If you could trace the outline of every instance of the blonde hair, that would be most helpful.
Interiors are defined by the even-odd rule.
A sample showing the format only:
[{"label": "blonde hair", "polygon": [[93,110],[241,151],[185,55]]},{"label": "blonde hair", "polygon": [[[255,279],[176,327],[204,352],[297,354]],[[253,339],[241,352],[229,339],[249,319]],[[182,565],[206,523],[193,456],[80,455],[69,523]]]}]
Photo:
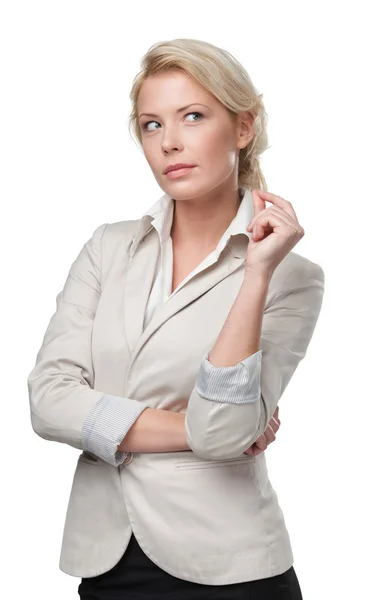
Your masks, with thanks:
[{"label": "blonde hair", "polygon": [[152,75],[176,69],[182,71],[191,76],[222,103],[228,110],[232,119],[239,111],[249,111],[254,119],[253,126],[254,136],[247,146],[241,149],[239,155],[238,186],[250,189],[256,188],[267,191],[267,185],[259,163],[259,156],[269,147],[266,129],[267,116],[262,99],[263,94],[259,94],[255,88],[247,72],[237,59],[227,51],[205,41],[185,38],[179,38],[168,41],[159,42],[151,46],[142,59],[140,65],[142,70],[135,76],[130,94],[132,110],[128,118],[128,125],[129,131],[133,130],[136,137],[142,147],[141,129],[138,121],[137,102],[142,83]]}]

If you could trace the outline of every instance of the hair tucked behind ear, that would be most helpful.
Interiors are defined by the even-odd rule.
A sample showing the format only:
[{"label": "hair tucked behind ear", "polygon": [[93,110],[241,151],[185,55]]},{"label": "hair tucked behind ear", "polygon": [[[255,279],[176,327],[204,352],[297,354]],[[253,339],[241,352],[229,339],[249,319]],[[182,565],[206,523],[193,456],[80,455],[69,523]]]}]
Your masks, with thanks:
[{"label": "hair tucked behind ear", "polygon": [[224,105],[233,117],[241,111],[249,111],[254,118],[253,127],[255,135],[248,145],[240,150],[239,157],[238,186],[250,189],[262,189],[267,191],[267,185],[260,167],[259,156],[269,147],[266,129],[267,117],[261,95],[255,88],[247,72],[238,60],[227,51],[204,41],[185,38],[179,38],[169,41],[159,42],[150,47],[142,59],[140,64],[141,70],[134,79],[130,95],[132,110],[129,116],[129,130],[133,129],[136,138],[142,147],[141,129],[138,122],[137,101],[142,84],[150,76],[170,70],[180,70],[191,76]]}]

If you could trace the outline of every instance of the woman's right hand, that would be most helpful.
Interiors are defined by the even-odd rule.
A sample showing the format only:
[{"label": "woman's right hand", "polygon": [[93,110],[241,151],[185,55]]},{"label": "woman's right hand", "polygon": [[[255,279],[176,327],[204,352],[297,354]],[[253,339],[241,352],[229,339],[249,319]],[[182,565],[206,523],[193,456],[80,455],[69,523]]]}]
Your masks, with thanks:
[{"label": "woman's right hand", "polygon": [[[303,227],[299,223],[295,212],[291,203],[281,197],[262,190],[252,189],[254,215],[246,230],[251,233],[247,249],[245,268],[246,272],[256,273],[258,277],[262,272],[270,279],[275,269],[286,256],[305,234]],[[270,202],[273,206],[265,207],[266,201]]]},{"label": "woman's right hand", "polygon": [[256,456],[265,450],[269,444],[276,440],[275,435],[280,426],[280,420],[278,416],[279,407],[277,406],[273,416],[268,425],[266,430],[252,445],[244,454],[248,454]]}]

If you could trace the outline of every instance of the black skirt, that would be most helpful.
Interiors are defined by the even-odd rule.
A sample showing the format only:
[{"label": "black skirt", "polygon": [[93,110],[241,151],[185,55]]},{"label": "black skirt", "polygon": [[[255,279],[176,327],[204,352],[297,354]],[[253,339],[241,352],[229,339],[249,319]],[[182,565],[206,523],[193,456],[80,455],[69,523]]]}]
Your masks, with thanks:
[{"label": "black skirt", "polygon": [[201,584],[184,580],[171,575],[150,560],[141,548],[132,532],[131,538],[125,552],[117,564],[110,570],[98,576],[86,578],[82,578],[78,588],[78,592],[81,600],[156,600],[161,598],[169,600],[302,600],[301,590],[293,565],[284,573],[273,577],[245,582],[221,585],[215,585]]}]

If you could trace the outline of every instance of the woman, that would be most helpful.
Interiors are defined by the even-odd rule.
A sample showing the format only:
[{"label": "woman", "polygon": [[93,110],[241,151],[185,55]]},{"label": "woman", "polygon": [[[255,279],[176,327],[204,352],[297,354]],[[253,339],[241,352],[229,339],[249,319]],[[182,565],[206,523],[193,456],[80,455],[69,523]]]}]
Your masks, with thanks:
[{"label": "woman", "polygon": [[65,523],[59,569],[82,580],[77,591],[83,600],[125,598],[216,598],[301,599],[301,593],[284,518],[268,476],[264,450],[278,429],[277,404],[310,343],[320,311],[325,287],[322,267],[291,251],[305,233],[290,202],[267,191],[257,158],[267,147],[266,116],[262,100],[241,65],[228,52],[200,40],[178,39],[154,45],[146,54],[131,93],[133,108],[130,118],[149,165],[164,194],[140,219],[100,225],[83,247],[71,268],[28,381],[33,430],[40,436],[81,450],[74,476]]}]

